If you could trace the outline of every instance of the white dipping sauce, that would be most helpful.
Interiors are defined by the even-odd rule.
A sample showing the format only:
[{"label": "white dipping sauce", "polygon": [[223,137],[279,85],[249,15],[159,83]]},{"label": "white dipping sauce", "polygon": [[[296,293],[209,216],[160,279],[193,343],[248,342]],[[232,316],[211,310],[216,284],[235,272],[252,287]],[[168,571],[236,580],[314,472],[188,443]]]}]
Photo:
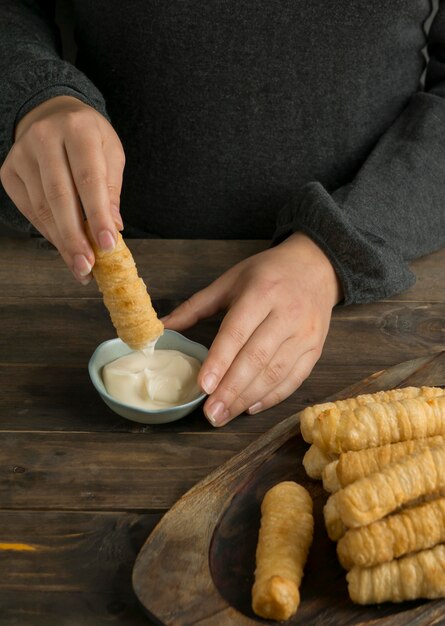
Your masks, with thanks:
[{"label": "white dipping sauce", "polygon": [[104,366],[102,373],[103,381],[107,391],[113,398],[128,405],[149,410],[166,408],[186,403],[197,397],[201,391],[197,382],[197,378],[201,363],[196,359],[176,350],[156,350],[152,348],[144,351],[135,351]]}]

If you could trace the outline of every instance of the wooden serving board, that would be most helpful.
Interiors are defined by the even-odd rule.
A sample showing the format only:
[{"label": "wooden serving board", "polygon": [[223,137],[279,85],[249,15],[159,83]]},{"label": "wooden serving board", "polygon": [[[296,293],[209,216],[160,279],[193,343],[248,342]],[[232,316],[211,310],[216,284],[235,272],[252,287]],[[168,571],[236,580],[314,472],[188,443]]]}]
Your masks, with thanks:
[{"label": "wooden serving board", "polygon": [[[278,481],[289,479],[295,480],[307,488],[314,499],[315,533],[301,589],[301,604],[295,617],[285,623],[324,626],[371,624],[398,626],[445,623],[445,600],[375,605],[363,607],[355,605],[349,600],[344,571],[337,561],[334,543],[329,541],[323,523],[322,510],[326,497],[319,482],[308,479],[302,466],[302,458],[308,446],[302,439],[299,430],[299,417],[297,413],[279,423],[185,494],[162,519],[147,540],[137,558],[133,572],[133,584],[136,594],[147,613],[155,623],[172,626],[241,626],[275,623],[255,617],[250,607],[251,589],[255,564],[255,552],[260,516],[260,503],[266,490]],[[391,388],[412,385],[445,385],[445,351],[430,356],[406,362],[377,373],[330,398],[334,399]]]}]

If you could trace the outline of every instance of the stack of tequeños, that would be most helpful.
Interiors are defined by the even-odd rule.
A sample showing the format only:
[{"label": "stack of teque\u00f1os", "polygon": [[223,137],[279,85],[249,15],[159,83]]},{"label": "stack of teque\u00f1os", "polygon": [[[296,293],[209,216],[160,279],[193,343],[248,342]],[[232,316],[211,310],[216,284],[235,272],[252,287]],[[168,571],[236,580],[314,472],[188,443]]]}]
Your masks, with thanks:
[{"label": "stack of teque\u00f1os", "polygon": [[337,543],[337,551],[340,562],[348,571],[347,578],[350,597],[355,603],[366,604],[388,601],[397,602],[419,598],[445,597],[445,397],[443,389],[432,387],[406,387],[308,407],[301,414],[301,429],[304,439],[311,444],[302,462],[309,476],[323,480],[324,488],[331,493],[323,510],[328,536]]}]

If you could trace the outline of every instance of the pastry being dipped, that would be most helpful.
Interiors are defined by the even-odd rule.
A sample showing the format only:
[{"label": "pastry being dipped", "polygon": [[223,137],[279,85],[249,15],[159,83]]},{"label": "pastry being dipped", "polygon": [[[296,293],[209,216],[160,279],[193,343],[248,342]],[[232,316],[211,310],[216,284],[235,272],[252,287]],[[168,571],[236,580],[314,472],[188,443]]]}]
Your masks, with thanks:
[{"label": "pastry being dipped", "polygon": [[134,350],[141,350],[154,343],[163,332],[164,328],[154,309],[144,281],[139,277],[134,260],[120,233],[117,236],[117,244],[111,252],[105,252],[98,247],[92,235],[88,222],[85,222],[86,232],[93,249],[96,258],[92,273],[102,294],[104,303],[108,310],[113,324],[120,339]]}]

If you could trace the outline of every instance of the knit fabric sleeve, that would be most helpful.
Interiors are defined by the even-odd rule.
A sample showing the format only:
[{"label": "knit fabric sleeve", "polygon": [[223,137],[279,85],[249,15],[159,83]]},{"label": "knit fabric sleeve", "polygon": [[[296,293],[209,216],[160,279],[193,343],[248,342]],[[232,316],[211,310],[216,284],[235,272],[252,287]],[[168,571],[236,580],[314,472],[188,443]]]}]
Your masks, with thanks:
[{"label": "knit fabric sleeve", "polygon": [[345,304],[370,302],[390,296],[407,288],[416,281],[408,265],[409,261],[445,246],[445,2],[441,2],[428,36],[429,59],[424,90],[413,95],[406,108],[380,139],[353,179],[345,186],[330,193],[316,180],[303,186],[279,214],[274,242],[278,243],[293,232],[302,231],[312,238],[325,252],[336,270],[343,287]]},{"label": "knit fabric sleeve", "polygon": [[[43,102],[55,96],[66,95],[72,96],[93,107],[107,117],[105,103],[101,94],[86,76],[71,64],[61,58],[61,46],[59,33],[54,20],[54,2],[47,0],[0,0],[0,74],[2,78],[2,87],[0,91],[0,165],[2,164],[13,144],[15,126],[25,114]],[[0,220],[15,229],[25,231],[30,230],[30,225],[14,205],[0,184]]]}]

